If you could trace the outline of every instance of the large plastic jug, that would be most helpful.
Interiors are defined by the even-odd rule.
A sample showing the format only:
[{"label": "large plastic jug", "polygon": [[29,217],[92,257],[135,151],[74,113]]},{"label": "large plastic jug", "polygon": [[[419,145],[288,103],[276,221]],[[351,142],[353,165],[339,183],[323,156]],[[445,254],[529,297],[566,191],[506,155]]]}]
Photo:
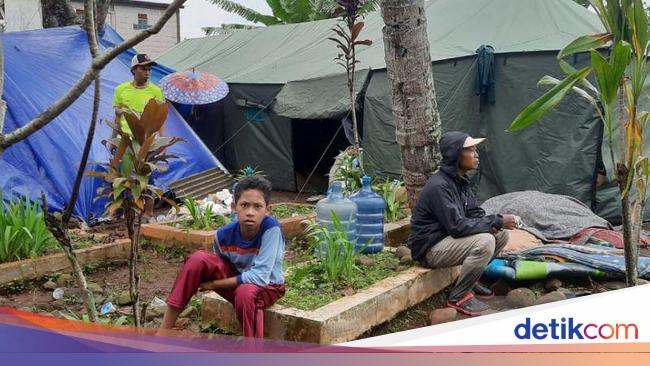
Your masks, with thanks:
[{"label": "large plastic jug", "polygon": [[347,232],[347,237],[352,243],[356,244],[357,240],[356,225],[356,218],[357,208],[355,203],[348,199],[343,195],[342,182],[336,180],[332,185],[328,191],[327,197],[318,201],[315,211],[317,215],[316,220],[318,224],[328,227],[330,231],[333,231],[332,213],[334,212]]},{"label": "large plastic jug", "polygon": [[357,206],[356,222],[357,228],[357,249],[366,246],[362,253],[375,253],[381,251],[384,245],[384,211],[386,203],[383,197],[372,191],[371,178],[365,175],[362,179],[362,186],[360,191],[350,196],[350,200],[354,202]]}]

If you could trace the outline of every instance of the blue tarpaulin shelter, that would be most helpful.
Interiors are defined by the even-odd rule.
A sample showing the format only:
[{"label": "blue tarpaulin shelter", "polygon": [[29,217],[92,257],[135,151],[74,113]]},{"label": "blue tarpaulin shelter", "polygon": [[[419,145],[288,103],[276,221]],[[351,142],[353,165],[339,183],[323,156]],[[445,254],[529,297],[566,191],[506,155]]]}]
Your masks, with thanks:
[{"label": "blue tarpaulin shelter", "polygon": [[[25,125],[66,93],[81,77],[90,65],[91,59],[85,32],[77,26],[1,34],[4,48],[4,84],[3,97],[8,104],[4,132],[7,133]],[[28,196],[35,199],[45,192],[51,209],[61,210],[70,196],[84,145],[91,117],[94,88],[92,83],[81,97],[49,124],[26,139],[7,149],[0,159],[0,187],[5,199],[14,195]],[[177,144],[169,150],[187,161],[172,160],[166,173],[154,177],[154,184],[163,187],[176,180],[215,167],[223,167],[175,110],[171,108],[165,129],[167,135],[183,137],[187,142]],[[113,120],[112,98],[114,89],[119,83],[131,79],[130,60],[135,51],[130,49],[108,64],[101,72],[101,101],[99,111],[99,119]],[[97,188],[103,183],[97,178],[85,177],[82,183],[79,196],[73,214],[84,219],[101,216],[104,211],[103,203],[93,201]],[[111,137],[111,128],[104,123],[98,122],[89,160],[91,162],[106,162],[110,157],[101,140]],[[100,41],[102,51],[122,41],[121,37],[107,26]],[[156,82],[173,70],[160,66],[152,71],[152,81]]]}]

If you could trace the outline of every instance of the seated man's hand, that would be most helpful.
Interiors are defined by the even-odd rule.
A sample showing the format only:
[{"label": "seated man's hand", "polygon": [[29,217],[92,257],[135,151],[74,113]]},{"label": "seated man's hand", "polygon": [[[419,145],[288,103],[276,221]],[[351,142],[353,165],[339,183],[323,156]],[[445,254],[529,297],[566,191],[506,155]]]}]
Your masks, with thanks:
[{"label": "seated man's hand", "polygon": [[503,214],[502,217],[502,222],[503,220],[502,227],[504,229],[509,229],[511,230],[516,228],[516,222],[515,215],[507,214]]},{"label": "seated man's hand", "polygon": [[204,291],[211,290],[215,290],[216,288],[214,281],[207,281],[205,282],[204,282],[199,285],[199,289]]}]

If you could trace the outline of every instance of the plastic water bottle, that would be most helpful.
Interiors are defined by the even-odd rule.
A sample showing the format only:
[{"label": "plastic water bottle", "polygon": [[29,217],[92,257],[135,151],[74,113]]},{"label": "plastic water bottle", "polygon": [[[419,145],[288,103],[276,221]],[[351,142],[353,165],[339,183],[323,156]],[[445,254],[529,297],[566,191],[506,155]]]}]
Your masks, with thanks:
[{"label": "plastic water bottle", "polygon": [[329,189],[327,197],[318,201],[315,211],[317,215],[316,220],[317,223],[326,227],[332,232],[334,229],[332,215],[334,212],[347,232],[347,237],[350,242],[356,244],[357,240],[356,225],[356,216],[357,208],[355,203],[348,199],[343,195],[342,182],[336,180]]},{"label": "plastic water bottle", "polygon": [[362,253],[375,253],[381,251],[384,245],[384,211],[386,204],[385,200],[379,195],[372,190],[371,181],[371,177],[365,175],[362,179],[362,186],[360,191],[350,196],[350,198],[357,206],[356,222],[357,232],[357,250],[366,245]]}]

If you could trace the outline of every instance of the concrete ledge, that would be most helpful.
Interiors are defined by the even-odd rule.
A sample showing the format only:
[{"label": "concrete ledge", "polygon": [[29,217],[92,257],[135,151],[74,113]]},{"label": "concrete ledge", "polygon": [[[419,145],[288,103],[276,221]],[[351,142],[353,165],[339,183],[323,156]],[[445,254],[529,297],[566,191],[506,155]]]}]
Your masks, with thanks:
[{"label": "concrete ledge", "polygon": [[384,224],[384,245],[388,247],[397,247],[406,244],[410,231],[411,226],[410,221],[411,217],[410,216],[398,221]]},{"label": "concrete ledge", "polygon": [[[71,270],[70,265],[65,253],[52,254],[52,255],[12,262],[0,264],[0,285],[6,284],[15,281],[21,281],[33,279],[58,272]],[[129,239],[120,239],[112,243],[99,245],[77,250],[76,255],[81,265],[98,264],[114,259],[127,259],[130,254],[131,243]]]},{"label": "concrete ledge", "polygon": [[[353,340],[371,328],[391,319],[400,312],[410,308],[442,290],[453,282],[459,273],[459,267],[434,270],[418,267],[412,267],[390,278],[385,279],[351,296],[345,297],[312,311],[308,311],[285,307],[277,304],[265,310],[264,315],[265,337],[273,339],[328,344],[338,343]],[[204,321],[214,322],[217,326],[237,332],[241,332],[240,326],[236,319],[232,305],[213,291],[203,295],[202,317]]]},{"label": "concrete ledge", "polygon": [[140,236],[146,238],[156,244],[166,246],[170,246],[174,245],[184,247],[190,250],[196,250],[200,249],[211,250],[214,240],[215,230],[193,230],[181,228],[177,228],[163,224],[143,224],[140,229]]},{"label": "concrete ledge", "polygon": [[[306,220],[312,220],[316,218],[316,212],[311,212],[313,213],[280,219],[279,221],[281,225],[282,231],[286,239],[290,239],[299,236],[304,233],[305,227],[301,223]],[[295,206],[308,207],[315,210],[315,205],[297,203],[285,202],[280,202],[272,205],[288,205]]]},{"label": "concrete ledge", "polygon": [[[202,249],[211,250],[214,240],[215,230],[195,230],[180,228],[176,228],[168,225],[155,223],[157,224],[145,224],[141,226],[140,232],[141,236],[146,238],[157,244],[165,246],[174,245],[178,245],[193,250]],[[279,220],[282,231],[287,240],[300,235],[304,229],[301,224],[302,221],[314,219],[317,214],[313,213],[312,214],[296,216]]]}]

